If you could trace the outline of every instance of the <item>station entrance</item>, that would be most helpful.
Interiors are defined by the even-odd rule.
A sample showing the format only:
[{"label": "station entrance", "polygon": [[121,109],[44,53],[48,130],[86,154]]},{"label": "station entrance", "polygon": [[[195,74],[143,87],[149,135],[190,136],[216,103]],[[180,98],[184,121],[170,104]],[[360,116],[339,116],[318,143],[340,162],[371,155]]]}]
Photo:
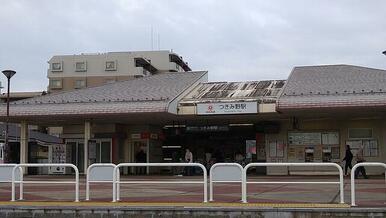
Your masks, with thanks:
[{"label": "station entrance", "polygon": [[[175,128],[169,128],[165,129],[165,139],[162,146],[164,159],[165,162],[184,162],[185,150],[187,147],[193,154],[194,163],[195,162],[201,163],[209,169],[212,164],[223,162],[234,162],[245,165],[251,162],[266,162],[265,147],[265,134],[257,132],[255,125],[241,125],[235,126],[223,125],[219,126],[215,125],[210,126],[190,126]],[[258,174],[265,174],[265,168],[259,170]]]}]

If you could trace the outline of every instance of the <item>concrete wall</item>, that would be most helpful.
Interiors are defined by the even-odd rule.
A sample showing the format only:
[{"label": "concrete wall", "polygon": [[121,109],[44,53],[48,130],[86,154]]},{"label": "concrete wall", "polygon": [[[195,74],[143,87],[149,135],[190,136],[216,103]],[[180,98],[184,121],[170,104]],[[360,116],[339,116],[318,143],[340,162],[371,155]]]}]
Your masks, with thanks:
[{"label": "concrete wall", "polygon": [[301,217],[305,218],[340,217],[372,217],[374,218],[386,216],[386,210],[382,208],[311,208],[307,209],[297,208],[248,208],[244,207],[240,208],[212,207],[186,207],[169,207],[165,208],[157,207],[106,207],[57,207],[49,207],[7,206],[0,209],[0,217],[5,218],[19,218],[30,217],[49,218],[53,217],[84,218],[98,217],[101,218],[113,218],[111,217],[124,218],[166,217],[187,218],[193,217],[232,218],[250,218],[254,217],[265,218],[271,218],[275,217],[286,218]]},{"label": "concrete wall", "polygon": [[[51,91],[60,90],[60,91],[65,90],[69,90],[88,87],[93,87],[98,86],[109,83],[119,81],[123,81],[132,79],[136,79],[135,78],[134,76],[99,76],[87,77],[82,76],[78,77],[71,77],[59,78],[60,81],[61,79],[62,83],[62,88],[59,89],[51,88]],[[83,87],[75,85],[78,80],[84,81],[85,86]],[[58,78],[50,78],[54,80],[58,79]]]}]

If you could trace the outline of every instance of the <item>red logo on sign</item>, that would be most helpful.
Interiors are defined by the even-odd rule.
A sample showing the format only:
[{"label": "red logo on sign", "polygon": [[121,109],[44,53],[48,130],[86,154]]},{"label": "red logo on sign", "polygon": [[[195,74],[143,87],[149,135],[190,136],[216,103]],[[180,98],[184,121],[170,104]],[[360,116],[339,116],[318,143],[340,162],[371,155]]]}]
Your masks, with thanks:
[{"label": "red logo on sign", "polygon": [[213,110],[213,106],[211,105],[208,106],[208,111],[212,111]]}]

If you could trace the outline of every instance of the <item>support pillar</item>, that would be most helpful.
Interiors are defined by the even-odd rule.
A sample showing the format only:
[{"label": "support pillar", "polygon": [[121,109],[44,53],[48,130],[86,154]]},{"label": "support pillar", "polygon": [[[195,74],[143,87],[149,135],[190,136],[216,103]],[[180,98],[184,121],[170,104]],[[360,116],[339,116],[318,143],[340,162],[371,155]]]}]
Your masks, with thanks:
[{"label": "support pillar", "polygon": [[90,140],[91,136],[91,125],[90,121],[85,121],[84,138],[84,171],[85,175],[87,173],[87,169],[89,164],[88,151],[88,141]]},{"label": "support pillar", "polygon": [[20,131],[20,163],[28,163],[28,143],[29,139],[28,134],[28,126],[27,122],[23,121],[21,122]]}]

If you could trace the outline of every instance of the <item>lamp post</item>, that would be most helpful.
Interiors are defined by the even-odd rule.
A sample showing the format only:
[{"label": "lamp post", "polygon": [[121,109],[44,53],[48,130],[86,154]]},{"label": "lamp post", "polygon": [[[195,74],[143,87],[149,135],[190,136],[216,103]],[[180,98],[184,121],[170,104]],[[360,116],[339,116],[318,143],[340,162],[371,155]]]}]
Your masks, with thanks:
[{"label": "lamp post", "polygon": [[6,125],[5,138],[4,157],[4,161],[5,163],[9,162],[9,136],[9,110],[10,92],[10,78],[16,74],[16,72],[12,70],[3,70],[2,72],[7,78],[7,110]]},{"label": "lamp post", "polygon": [[386,50],[381,53],[385,55],[386,55]]}]

